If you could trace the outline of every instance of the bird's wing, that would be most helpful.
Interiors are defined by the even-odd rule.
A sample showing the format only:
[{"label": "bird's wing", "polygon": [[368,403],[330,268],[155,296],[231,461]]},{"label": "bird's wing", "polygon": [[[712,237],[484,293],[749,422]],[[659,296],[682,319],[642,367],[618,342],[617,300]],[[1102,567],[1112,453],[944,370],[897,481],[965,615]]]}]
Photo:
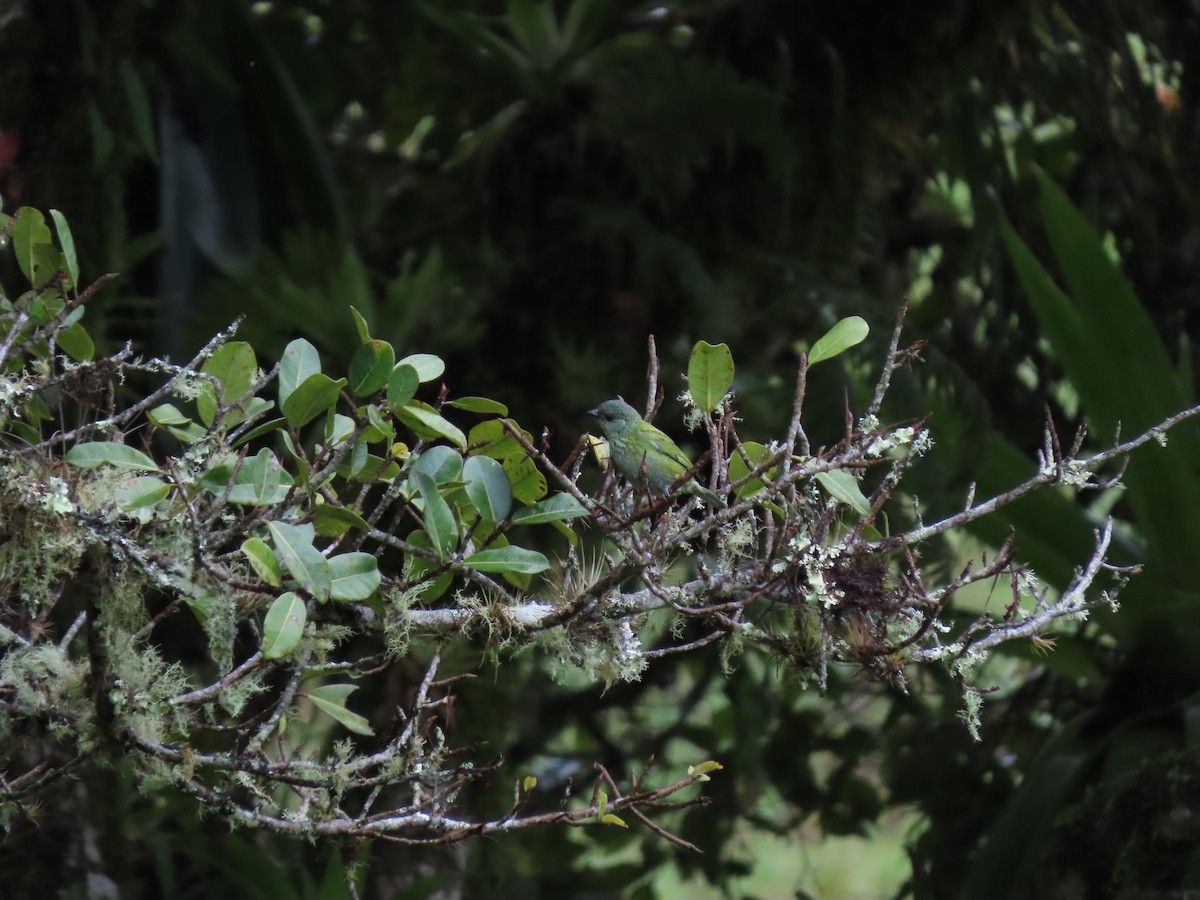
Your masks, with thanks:
[{"label": "bird's wing", "polygon": [[692,467],[693,463],[671,438],[663,432],[650,426],[654,433],[650,436],[654,449],[681,467],[677,474],[681,474]]}]

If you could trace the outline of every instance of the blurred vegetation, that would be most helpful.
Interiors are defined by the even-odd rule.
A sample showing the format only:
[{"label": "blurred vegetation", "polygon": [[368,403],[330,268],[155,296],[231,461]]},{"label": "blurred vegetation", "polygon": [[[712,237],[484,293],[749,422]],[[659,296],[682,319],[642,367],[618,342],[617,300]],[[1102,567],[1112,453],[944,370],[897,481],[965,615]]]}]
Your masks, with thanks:
[{"label": "blurred vegetation", "polygon": [[[44,0],[0,5],[0,196],[69,212],[87,271],[124,273],[96,305],[109,346],[133,336],[143,352],[186,354],[235,315],[248,314],[242,334],[266,353],[302,333],[329,354],[348,356],[355,343],[344,307],[355,304],[395,346],[446,356],[457,393],[505,397],[521,421],[543,423],[568,447],[598,398],[643,392],[646,334],[657,335],[669,397],[695,338],[728,341],[737,357],[746,432],[786,420],[796,338],[861,313],[884,335],[900,296],[911,297],[910,326],[929,339],[928,362],[886,413],[896,419],[934,410],[942,445],[920,499],[937,510],[961,503],[969,478],[990,489],[1014,482],[1040,443],[1046,407],[1064,436],[1086,419],[1099,442],[1133,430],[1192,397],[1200,187],[1200,6],[1193,0],[1023,0],[1007,4],[682,0],[640,5],[593,0],[500,2]],[[1139,875],[1163,846],[1117,844],[1131,817],[1172,846],[1171,805],[1132,803],[1130,791],[1168,753],[1182,798],[1196,776],[1200,679],[1193,547],[1197,458],[1186,435],[1166,467],[1136,461],[1126,495],[1100,498],[1125,519],[1126,558],[1147,563],[1119,615],[1060,635],[1053,653],[1017,660],[1022,686],[989,698],[982,744],[973,744],[955,716],[957,694],[874,695],[842,676],[819,701],[746,658],[727,674],[717,654],[657,669],[649,682],[597,694],[550,683],[531,657],[520,684],[483,679],[462,701],[495,712],[494,730],[470,736],[517,767],[562,768],[596,755],[617,771],[653,752],[674,757],[696,746],[726,762],[729,778],[713,783],[715,802],[683,829],[707,854],[688,858],[635,835],[527,835],[443,866],[427,885],[467,872],[463,897],[617,895],[652,898],[659,865],[724,886],[756,865],[745,829],[786,836],[815,821],[822,835],[858,834],[896,805],[920,810],[907,892],[914,897],[1023,896],[1084,878],[1103,897],[1139,887],[1200,886],[1200,861]],[[106,859],[121,858],[129,897],[189,883],[183,860],[209,858],[240,896],[318,896],[324,865],[260,891],[234,859],[257,856],[265,868],[295,852],[175,820],[172,809],[120,794],[115,772],[111,803],[80,795],[14,842],[36,847],[81,816],[96,822]],[[978,535],[993,545],[1015,526],[1021,553],[1062,584],[1098,509],[1044,497]],[[862,391],[869,373],[848,368],[810,385],[816,444],[837,439],[845,391]],[[1097,263],[1087,230],[1062,210],[1051,183],[1061,184],[1133,287]],[[366,849],[379,894],[406,862],[390,847]],[[1066,863],[1083,820],[1097,849],[1089,865],[1122,870],[1079,873]],[[38,870],[33,853],[6,855],[5,872]],[[1044,283],[1061,278],[1066,305]]]}]

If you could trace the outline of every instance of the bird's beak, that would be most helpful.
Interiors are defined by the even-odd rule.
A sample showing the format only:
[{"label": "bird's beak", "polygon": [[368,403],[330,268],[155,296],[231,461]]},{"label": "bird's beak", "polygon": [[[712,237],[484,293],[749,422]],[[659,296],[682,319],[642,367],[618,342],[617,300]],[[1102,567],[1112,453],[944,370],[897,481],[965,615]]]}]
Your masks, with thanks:
[{"label": "bird's beak", "polygon": [[598,415],[598,408],[588,409],[587,414],[597,418]]}]

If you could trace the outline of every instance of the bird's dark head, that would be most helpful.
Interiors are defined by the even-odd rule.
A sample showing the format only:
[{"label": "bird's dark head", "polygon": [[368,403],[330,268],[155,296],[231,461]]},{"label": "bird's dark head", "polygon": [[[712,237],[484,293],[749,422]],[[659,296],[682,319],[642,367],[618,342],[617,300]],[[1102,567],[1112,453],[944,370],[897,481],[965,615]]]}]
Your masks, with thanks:
[{"label": "bird's dark head", "polygon": [[634,424],[640,417],[636,410],[621,398],[606,401],[588,412],[598,420],[602,430],[607,434],[611,434],[613,431],[620,432]]}]

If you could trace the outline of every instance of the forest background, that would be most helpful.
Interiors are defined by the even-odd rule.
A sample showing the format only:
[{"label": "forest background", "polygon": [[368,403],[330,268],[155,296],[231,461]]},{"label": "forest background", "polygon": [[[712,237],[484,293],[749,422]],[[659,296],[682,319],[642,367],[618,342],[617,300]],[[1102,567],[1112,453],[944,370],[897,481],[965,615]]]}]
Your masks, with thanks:
[{"label": "forest background", "polygon": [[[350,305],[398,348],[441,354],[455,393],[503,398],[519,422],[548,428],[562,454],[589,424],[583,412],[611,395],[644,396],[648,334],[656,336],[669,403],[659,424],[683,437],[675,396],[694,341],[728,342],[739,364],[735,386],[745,430],[780,428],[790,409],[797,346],[853,314],[874,325],[873,339],[809,385],[810,432],[836,440],[847,399],[868,395],[901,297],[909,298],[908,337],[928,340],[924,361],[892,393],[885,420],[933,414],[938,445],[916,488],[929,509],[955,507],[972,481],[995,492],[1025,476],[1049,415],[1062,431],[1146,427],[1193,391],[1200,215],[1200,6],[1190,0],[830,3],[701,0],[638,5],[602,1],[176,3],[163,0],[0,3],[0,194],[8,211],[23,203],[68,213],[84,270],[122,274],[88,305],[97,344],[183,359],[244,312],[240,335],[269,359],[302,334],[328,358],[347,360],[358,346]],[[1089,885],[1104,893],[1200,885],[1194,810],[1200,797],[1200,677],[1193,497],[1200,467],[1137,475],[1126,493],[1097,500],[1123,520],[1124,553],[1148,566],[1126,591],[1122,613],[1062,630],[1047,654],[1022,644],[996,662],[979,743],[960,722],[958,685],[929,676],[910,694],[835,671],[823,696],[748,655],[727,671],[717,650],[660,666],[645,681],[603,689],[551,682],[534,659],[463,689],[461,742],[500,753],[511,766],[603,762],[614,772],[680,741],[727,766],[679,830],[705,854],[681,853],[651,834],[543,830],[473,843],[451,853],[416,851],[427,877],[412,884],[413,857],[390,845],[309,849],[195,818],[183,798],[138,794],[117,769],[8,834],[0,867],[6,884],[86,895],[90,852],[125,896],[345,897],[345,860],[363,860],[375,892],[407,897],[738,896],[1022,896],[1035,886]],[[1124,280],[1089,272],[1086,242],[1047,239],[1048,183],[1063,188],[1121,267],[1158,339],[1119,358],[1104,354],[1134,322],[1107,321],[1082,358],[1039,318],[1040,258],[1083,305],[1129,290]],[[1095,514],[1056,494],[1027,498],[937,561],[948,569],[1015,530],[1021,556],[1054,584],[1084,558]],[[1126,370],[1128,391],[1089,396],[1082,381],[1097,367]],[[47,847],[78,845],[82,833],[95,847],[48,866]],[[1171,361],[1172,386],[1143,377],[1161,357]]]}]

